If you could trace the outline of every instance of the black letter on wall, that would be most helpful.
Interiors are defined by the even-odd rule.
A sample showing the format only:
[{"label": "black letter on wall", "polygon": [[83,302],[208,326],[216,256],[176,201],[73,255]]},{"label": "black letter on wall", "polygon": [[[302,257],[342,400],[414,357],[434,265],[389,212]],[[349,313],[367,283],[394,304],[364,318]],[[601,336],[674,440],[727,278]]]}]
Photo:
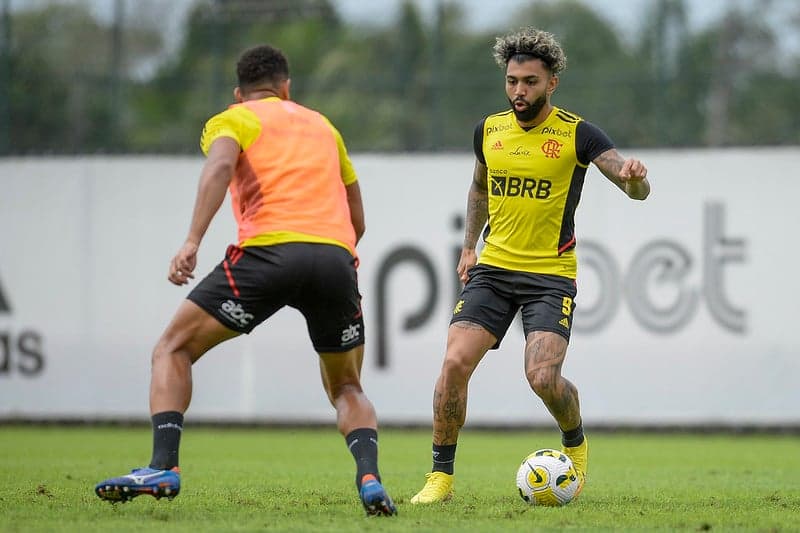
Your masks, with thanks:
[{"label": "black letter on wall", "polygon": [[411,246],[401,246],[391,252],[381,264],[377,276],[377,356],[377,367],[386,368],[389,364],[388,325],[388,317],[389,301],[387,297],[387,282],[390,274],[396,267],[406,264],[413,264],[419,267],[425,276],[427,284],[427,293],[424,301],[419,310],[408,315],[404,320],[403,329],[407,331],[417,329],[427,322],[433,313],[438,296],[438,285],[433,264],[429,258],[418,248]]}]

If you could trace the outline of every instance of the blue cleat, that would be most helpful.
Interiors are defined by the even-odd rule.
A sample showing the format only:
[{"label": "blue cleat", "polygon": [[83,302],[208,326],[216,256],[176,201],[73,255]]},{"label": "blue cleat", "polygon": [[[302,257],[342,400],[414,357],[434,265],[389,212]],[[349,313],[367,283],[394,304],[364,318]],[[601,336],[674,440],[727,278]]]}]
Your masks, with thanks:
[{"label": "blue cleat", "polygon": [[114,503],[120,502],[125,503],[140,495],[148,494],[158,499],[165,497],[171,500],[180,493],[180,471],[177,466],[169,470],[162,470],[145,467],[132,470],[130,474],[105,480],[95,486],[95,493],[102,499]]},{"label": "blue cleat", "polygon": [[360,498],[368,516],[389,516],[398,514],[396,508],[392,500],[386,492],[384,488],[374,475],[368,474],[362,478],[362,484],[359,492]]}]

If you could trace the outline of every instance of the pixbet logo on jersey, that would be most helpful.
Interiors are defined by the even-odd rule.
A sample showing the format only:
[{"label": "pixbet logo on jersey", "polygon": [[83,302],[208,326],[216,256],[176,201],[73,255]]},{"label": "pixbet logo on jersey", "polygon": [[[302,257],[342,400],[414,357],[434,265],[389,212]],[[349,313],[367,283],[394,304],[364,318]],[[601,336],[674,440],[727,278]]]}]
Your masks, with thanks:
[{"label": "pixbet logo on jersey", "polygon": [[559,128],[555,127],[544,127],[541,132],[543,134],[548,134],[557,136],[565,138],[572,138],[572,131],[568,130],[563,130]]},{"label": "pixbet logo on jersey", "polygon": [[[45,360],[42,348],[43,341],[40,333],[29,328],[17,329],[10,326],[0,326],[0,377],[12,375],[16,373],[29,378],[43,373]],[[13,315],[9,298],[1,282],[0,284],[0,318]]]},{"label": "pixbet logo on jersey", "polygon": [[486,127],[485,134],[488,136],[492,134],[506,131],[511,130],[513,126],[510,124],[497,124],[495,125]]}]

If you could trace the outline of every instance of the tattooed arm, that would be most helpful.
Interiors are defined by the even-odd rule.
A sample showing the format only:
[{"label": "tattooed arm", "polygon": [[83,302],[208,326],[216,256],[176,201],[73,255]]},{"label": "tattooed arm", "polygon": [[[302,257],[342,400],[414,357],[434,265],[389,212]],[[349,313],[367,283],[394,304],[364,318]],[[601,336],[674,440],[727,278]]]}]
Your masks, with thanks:
[{"label": "tattooed arm", "polygon": [[457,267],[457,272],[463,284],[468,278],[467,271],[477,263],[476,245],[488,218],[488,203],[487,166],[476,159],[472,183],[468,195],[465,235],[460,261]]},{"label": "tattooed arm", "polygon": [[643,200],[649,195],[650,185],[647,179],[647,168],[640,160],[632,158],[626,160],[613,148],[604,152],[595,158],[593,162],[605,176],[624,192],[631,199]]}]

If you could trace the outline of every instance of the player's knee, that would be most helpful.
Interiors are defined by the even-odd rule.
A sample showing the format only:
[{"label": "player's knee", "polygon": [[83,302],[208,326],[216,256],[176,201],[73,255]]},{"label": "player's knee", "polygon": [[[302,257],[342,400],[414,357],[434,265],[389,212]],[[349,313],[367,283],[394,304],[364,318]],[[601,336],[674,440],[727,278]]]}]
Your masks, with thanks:
[{"label": "player's knee", "polygon": [[525,373],[530,386],[537,396],[546,401],[554,397],[557,384],[558,376],[549,368],[529,370]]},{"label": "player's knee", "polygon": [[357,378],[354,379],[337,383],[330,383],[328,393],[334,403],[335,403],[337,399],[344,397],[361,395],[363,392],[361,385]]},{"label": "player's knee", "polygon": [[164,339],[162,337],[154,347],[151,354],[151,366],[154,368],[160,364],[165,361],[168,356],[168,351],[167,346]]},{"label": "player's knee", "polygon": [[151,356],[151,364],[154,369],[162,365],[188,364],[192,365],[192,356],[187,350],[181,349],[167,337],[162,337],[157,343],[153,349]]},{"label": "player's knee", "polygon": [[442,372],[444,375],[451,379],[468,380],[474,368],[474,366],[466,359],[456,354],[448,353],[443,363]]}]

